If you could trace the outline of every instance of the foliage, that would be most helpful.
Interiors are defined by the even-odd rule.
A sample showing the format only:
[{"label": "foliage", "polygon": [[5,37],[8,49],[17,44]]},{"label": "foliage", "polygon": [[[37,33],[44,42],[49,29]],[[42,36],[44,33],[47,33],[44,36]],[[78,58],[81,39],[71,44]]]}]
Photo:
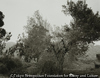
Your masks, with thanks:
[{"label": "foliage", "polygon": [[1,28],[4,24],[3,19],[4,17],[3,12],[0,11],[0,26]]},{"label": "foliage", "polygon": [[100,30],[99,24],[100,26],[100,18],[98,13],[94,14],[91,8],[88,8],[86,3],[82,1],[77,1],[76,3],[72,1],[69,1],[67,5],[63,5],[64,9],[65,10],[63,10],[66,15],[70,14],[73,18],[72,22],[71,20],[70,26],[66,25],[64,27],[65,31],[64,29],[63,35],[62,32],[60,35],[59,33],[57,34],[56,32],[55,36],[59,35],[58,36],[57,39],[59,36],[63,39],[59,39],[61,40],[61,42],[57,42],[55,45],[55,43],[51,43],[49,48],[48,49],[49,52],[54,52],[58,62],[59,72],[60,74],[63,70],[63,67],[64,57],[67,52],[70,56],[71,62],[75,59],[78,54],[81,55],[85,54],[85,53],[88,49],[88,47],[89,43],[93,43],[92,42],[100,39],[99,33],[100,35],[100,31],[99,28]]},{"label": "foliage", "polygon": [[[7,56],[3,56],[5,57],[0,57],[0,74],[8,74],[9,73],[16,68],[22,67],[22,65],[21,61],[18,60],[20,59],[11,58]],[[17,61],[17,62],[16,63],[16,61]]]},{"label": "foliage", "polygon": [[39,74],[58,74],[59,73],[57,65],[57,60],[54,53],[52,52],[53,51],[49,52],[45,50],[40,56],[40,57],[37,63],[36,62],[37,69]]},{"label": "foliage", "polygon": [[[25,57],[25,61],[30,62],[31,59],[34,58],[38,58],[37,68],[36,69],[33,67],[32,69],[30,66],[29,71],[31,68],[31,73],[34,73],[35,69],[36,71],[40,71],[39,74],[61,74],[63,73],[63,69],[64,57],[66,53],[68,54],[70,58],[68,60],[72,61],[68,65],[72,64],[73,60],[76,60],[77,55],[83,55],[88,49],[88,45],[94,41],[100,40],[100,19],[98,11],[95,15],[91,8],[88,8],[87,3],[86,5],[85,1],[80,1],[80,0],[76,2],[76,3],[72,1],[68,1],[67,4],[68,5],[63,5],[64,10],[62,11],[67,15],[71,15],[73,19],[70,23],[70,26],[66,25],[65,24],[64,29],[62,32],[59,27],[55,30],[59,30],[57,32],[53,32],[52,40],[51,38],[49,29],[50,25],[46,20],[44,20],[38,11],[35,12],[33,17],[29,17],[27,24],[25,27],[26,33],[27,33],[27,37],[19,40],[15,46],[13,46],[13,48],[9,50],[11,55],[15,52],[15,51],[17,47],[20,51],[20,56],[24,55]],[[22,66],[23,65],[18,60],[7,57],[5,57],[0,59],[1,64],[0,65],[1,66],[0,70],[3,71],[0,73],[6,73],[9,71],[18,72],[24,72],[25,70],[22,69],[24,68],[18,68]],[[0,22],[0,26],[2,24],[3,26],[3,23]],[[16,61],[18,61],[19,62],[17,65]],[[3,33],[3,36],[5,36],[5,33]],[[9,38],[5,38],[8,39],[9,41]],[[54,42],[53,40],[54,37]],[[13,70],[16,69],[15,71]],[[21,71],[19,70],[24,70]],[[2,32],[4,32],[3,30]],[[2,38],[2,35],[1,36]],[[3,70],[4,69],[6,70]]]},{"label": "foliage", "polygon": [[27,25],[25,27],[26,31],[28,35],[28,36],[24,41],[25,46],[27,46],[27,50],[25,50],[25,56],[28,58],[33,58],[34,57],[39,58],[39,56],[46,48],[49,44],[50,42],[50,35],[48,30],[46,29],[50,26],[48,22],[47,24],[47,20],[46,22],[39,13],[37,10],[34,14],[34,17],[29,18]]},{"label": "foliage", "polygon": [[0,54],[2,54],[2,50],[4,49],[6,45],[6,41],[10,40],[11,35],[12,36],[10,31],[8,34],[4,28],[1,28],[4,24],[3,20],[4,18],[3,12],[0,11]]},{"label": "foliage", "polygon": [[71,27],[66,26],[65,29],[69,29],[69,31],[66,30],[67,34],[66,32],[66,36],[68,39],[69,46],[74,47],[70,50],[74,49],[72,50],[77,52],[74,54],[84,54],[88,49],[88,48],[89,43],[93,43],[93,41],[95,41],[100,40],[100,34],[99,36],[100,32],[100,29],[99,31],[100,27],[100,19],[98,11],[96,14],[95,14],[90,7],[89,9],[85,1],[77,1],[76,3],[72,1],[68,1],[67,4],[68,5],[63,5],[64,10],[62,11],[67,15],[71,15],[73,19],[73,21],[71,21],[70,26]]},{"label": "foliage", "polygon": [[54,57],[58,60],[56,60],[58,69],[57,68],[58,74],[62,74],[63,72],[63,67],[64,57],[67,52],[68,52],[68,48],[65,47],[66,45],[63,39],[61,39],[61,40],[55,43],[51,43],[49,47],[48,48],[47,52],[51,52],[54,53]]},{"label": "foliage", "polygon": [[[100,40],[100,34],[99,36],[100,32],[100,29],[99,31],[100,27],[100,19],[98,11],[96,14],[95,14],[90,7],[89,9],[85,1],[77,1],[76,3],[72,1],[71,1],[66,4],[68,5],[63,5],[64,9],[64,11],[63,9],[64,13],[68,15],[69,13],[73,18],[73,20],[70,24],[70,28],[71,26],[72,33],[76,39],[73,40],[84,42],[90,43],[94,41]],[[74,35],[77,34],[79,35]]]},{"label": "foliage", "polygon": [[[4,16],[3,12],[0,11],[0,27],[2,27],[4,25],[3,18],[4,20]],[[0,38],[4,37],[6,33],[6,30],[3,28],[0,28]]]},{"label": "foliage", "polygon": [[55,63],[56,62],[50,61],[46,61],[43,66],[41,73],[42,74],[50,74],[50,75],[54,74],[58,74],[59,72],[58,68]]}]

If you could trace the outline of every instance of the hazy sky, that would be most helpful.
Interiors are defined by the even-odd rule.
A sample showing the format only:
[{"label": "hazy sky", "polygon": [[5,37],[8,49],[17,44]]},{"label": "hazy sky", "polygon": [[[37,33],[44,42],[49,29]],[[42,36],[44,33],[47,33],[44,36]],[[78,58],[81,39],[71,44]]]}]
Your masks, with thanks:
[{"label": "hazy sky", "polygon": [[[12,32],[12,36],[13,35],[10,41],[14,41],[15,42],[17,38],[18,34],[20,34],[25,31],[23,28],[23,26],[27,25],[27,20],[28,16],[32,16],[36,10],[39,10],[40,14],[42,15],[44,19],[47,19],[52,26],[55,25],[60,26],[65,24],[69,24],[69,23],[71,19],[71,17],[69,16],[65,16],[62,11],[62,5],[66,4],[67,2],[67,0],[0,0],[0,11],[2,11],[3,12],[5,16],[4,21],[5,25],[2,27],[5,28],[7,31]],[[99,11],[100,11],[100,0],[87,0],[87,4],[92,8],[94,12]],[[78,0],[74,0],[72,1],[76,1]],[[98,43],[96,44],[100,44],[100,42]]]}]

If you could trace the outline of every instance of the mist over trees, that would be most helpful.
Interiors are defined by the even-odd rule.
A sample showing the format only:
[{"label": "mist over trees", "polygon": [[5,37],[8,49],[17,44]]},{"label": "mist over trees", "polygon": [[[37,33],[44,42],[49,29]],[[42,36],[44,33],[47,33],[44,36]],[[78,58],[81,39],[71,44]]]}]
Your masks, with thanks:
[{"label": "mist over trees", "polygon": [[[66,73],[63,71],[65,58],[68,58],[68,61],[66,65],[70,65],[68,66],[70,69],[71,65],[73,68],[73,63],[76,61],[78,61],[78,58],[86,54],[87,51],[90,43],[94,43],[94,41],[96,41],[100,40],[100,17],[99,12],[95,13],[93,12],[91,8],[89,8],[85,1],[80,1],[74,2],[71,0],[69,2],[68,0],[66,5],[62,5],[63,9],[64,10],[62,10],[65,15],[68,15],[72,16],[72,20],[70,23],[70,25],[65,25],[60,28],[61,27],[55,27],[56,30],[58,30],[58,31],[54,31],[50,24],[47,20],[43,19],[43,18],[39,12],[40,11],[35,11],[34,15],[33,16],[28,18],[27,24],[28,25],[24,26],[27,36],[26,37],[23,33],[22,38],[19,38],[18,42],[12,47],[7,51],[9,56],[11,57],[10,60],[14,62],[11,63],[13,64],[13,68],[17,68],[12,72],[19,72],[19,69],[21,69],[25,71],[20,71],[21,73],[25,72],[27,73],[31,72],[31,74],[61,74]],[[22,59],[23,55],[24,57],[24,61],[17,61],[19,62],[18,65],[12,60],[14,58],[14,54],[15,52],[18,53],[19,57],[17,58]],[[37,63],[31,63],[33,59],[37,59],[36,62]],[[1,21],[0,23],[1,27],[3,24],[4,23],[0,20]],[[10,34],[9,38],[6,38],[9,40],[11,36]],[[8,69],[8,66],[6,69],[11,71],[11,69]],[[18,68],[18,66],[21,66],[21,68]],[[1,61],[0,61],[1,64],[3,62]],[[26,66],[26,70],[24,69]],[[32,71],[29,70],[30,68]],[[64,56],[67,55],[67,57]],[[7,60],[7,59],[8,58],[4,59]],[[6,63],[9,64],[9,63],[10,62]],[[27,72],[28,69],[29,71]],[[32,66],[32,70],[31,68]],[[16,59],[15,60],[16,62]]]}]

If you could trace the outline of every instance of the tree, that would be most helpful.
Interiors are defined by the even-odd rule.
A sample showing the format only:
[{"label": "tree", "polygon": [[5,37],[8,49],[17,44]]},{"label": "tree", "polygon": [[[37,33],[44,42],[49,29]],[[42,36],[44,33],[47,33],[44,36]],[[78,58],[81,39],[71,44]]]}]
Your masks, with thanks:
[{"label": "tree", "polygon": [[70,15],[72,16],[73,20],[72,22],[71,20],[70,27],[71,28],[67,27],[66,26],[67,30],[69,28],[70,30],[71,31],[66,31],[67,33],[66,37],[69,38],[69,42],[71,45],[72,46],[76,45],[77,53],[75,54],[79,53],[83,53],[83,55],[85,51],[86,52],[88,48],[88,44],[91,43],[93,43],[93,41],[97,41],[100,40],[100,34],[99,36],[100,32],[100,17],[98,12],[95,14],[90,7],[89,9],[85,1],[85,0],[83,1],[77,1],[76,3],[72,1],[68,1],[67,4],[68,5],[63,5],[64,10],[62,11],[67,15],[71,14]]},{"label": "tree", "polygon": [[0,11],[0,53],[2,54],[2,52],[6,45],[6,41],[10,40],[11,35],[12,36],[10,31],[8,34],[4,28],[1,28],[4,24],[3,19],[4,19],[4,15],[3,12]]},{"label": "tree", "polygon": [[63,67],[64,57],[66,53],[68,53],[70,57],[69,59],[72,64],[73,60],[76,60],[77,55],[84,55],[85,53],[88,49],[88,47],[89,43],[93,43],[93,41],[95,41],[100,40],[100,19],[98,11],[95,15],[91,8],[88,8],[86,3],[84,2],[86,1],[77,1],[76,3],[72,1],[68,1],[67,4],[68,5],[63,5],[64,10],[62,11],[67,15],[71,15],[73,19],[70,23],[70,26],[66,25],[64,26],[64,30],[63,34],[60,34],[61,38],[62,38],[60,43],[59,41],[56,46],[56,44],[51,44],[50,49],[48,50],[52,51],[51,50],[55,53],[55,57],[56,56],[58,60],[59,72],[60,74],[63,70]]},{"label": "tree", "polygon": [[71,60],[73,56],[74,57],[79,54],[80,55],[84,55],[88,49],[88,46],[89,44],[94,42],[95,41],[96,41],[100,40],[100,17],[98,12],[95,14],[92,10],[92,9],[88,7],[85,1],[86,0],[82,1],[78,0],[76,3],[71,0],[67,2],[67,5],[63,5],[62,7],[64,8],[63,11],[65,15],[71,15],[73,19],[72,20],[70,23],[70,26],[67,26],[66,24],[65,29],[64,27],[66,33],[64,38],[67,43],[68,46],[65,48],[68,48],[68,52],[71,56],[70,58]]},{"label": "tree", "polygon": [[100,34],[99,36],[100,32],[100,19],[99,12],[98,12],[95,14],[92,10],[92,9],[87,7],[87,5],[85,1],[77,1],[76,3],[72,1],[68,2],[67,6],[65,5],[63,5],[64,9],[65,10],[63,10],[66,15],[70,14],[72,16],[73,20],[70,24],[71,30],[73,31],[72,34],[73,32],[78,33],[79,36],[76,37],[76,41],[81,41],[85,42],[90,43],[94,41],[100,40]]},{"label": "tree", "polygon": [[3,20],[4,16],[2,12],[0,10],[0,26],[1,28],[4,24]]},{"label": "tree", "polygon": [[42,16],[39,14],[39,11],[36,11],[34,14],[34,16],[28,19],[28,23],[27,24],[25,27],[26,31],[28,35],[28,36],[24,41],[26,42],[24,42],[27,47],[28,45],[28,47],[25,53],[27,58],[34,58],[32,57],[36,58],[34,57],[39,58],[39,56],[46,48],[46,46],[47,48],[50,42],[50,39],[49,30],[47,29],[49,25],[50,26],[49,22],[48,24],[46,20],[43,20]]}]

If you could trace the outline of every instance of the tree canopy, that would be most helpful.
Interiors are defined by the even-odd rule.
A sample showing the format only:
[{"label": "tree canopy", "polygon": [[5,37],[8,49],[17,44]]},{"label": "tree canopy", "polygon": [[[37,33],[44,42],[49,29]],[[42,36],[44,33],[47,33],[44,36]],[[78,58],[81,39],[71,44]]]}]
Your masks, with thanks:
[{"label": "tree canopy", "polygon": [[71,30],[77,34],[78,34],[76,40],[82,41],[85,42],[90,43],[94,41],[100,40],[100,16],[98,11],[96,14],[95,14],[91,8],[89,8],[85,1],[77,1],[76,3],[72,1],[68,1],[70,2],[67,2],[67,5],[63,5],[64,10],[63,10],[66,15],[70,14],[72,16],[73,20],[70,24]]},{"label": "tree canopy", "polygon": [[100,40],[100,17],[99,12],[95,13],[93,11],[91,8],[89,8],[85,1],[85,0],[84,1],[80,1],[80,0],[76,2],[76,3],[71,0],[66,3],[68,4],[61,6],[64,8],[63,11],[65,15],[71,15],[73,19],[70,23],[70,26],[66,26],[65,29],[67,33],[66,36],[69,40],[69,44],[70,43],[75,46],[76,46],[76,50],[81,50],[80,52],[82,53],[83,51],[87,51],[88,47],[89,42],[90,43],[94,43],[92,42]]},{"label": "tree canopy", "polygon": [[4,15],[2,11],[0,11],[0,52],[2,55],[2,50],[5,48],[6,44],[5,42],[11,39],[9,38],[12,36],[10,31],[8,34],[5,29],[1,27],[4,25],[3,18],[4,20]]},{"label": "tree canopy", "polygon": [[28,47],[29,52],[28,50],[28,52],[29,56],[36,57],[38,58],[42,51],[43,52],[46,48],[46,46],[47,48],[50,42],[50,34],[48,28],[50,25],[47,21],[43,19],[41,15],[40,16],[39,11],[36,11],[34,14],[34,16],[28,19],[28,22],[26,26],[25,27],[26,31],[28,35],[25,41],[25,45],[29,46]]}]

